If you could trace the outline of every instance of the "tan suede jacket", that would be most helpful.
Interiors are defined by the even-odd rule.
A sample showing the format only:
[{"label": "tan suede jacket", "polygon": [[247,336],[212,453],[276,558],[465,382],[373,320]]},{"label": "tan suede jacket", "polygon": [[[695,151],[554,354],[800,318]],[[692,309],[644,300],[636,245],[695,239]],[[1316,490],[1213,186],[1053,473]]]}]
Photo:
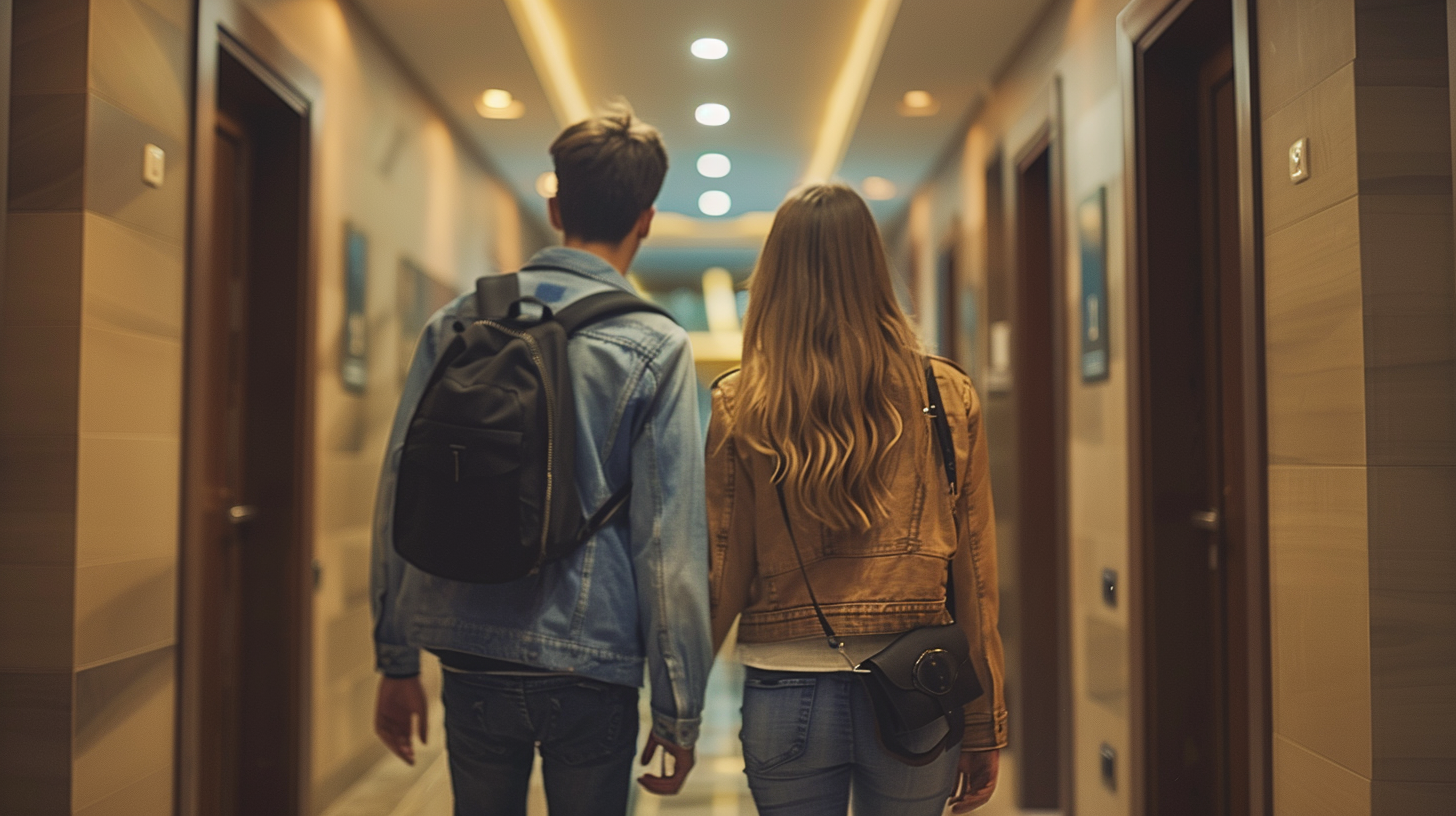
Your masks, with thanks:
[{"label": "tan suede jacket", "polygon": [[[1002,644],[998,630],[997,553],[993,506],[979,401],[968,376],[951,361],[935,357],[933,365],[954,437],[958,469],[959,494],[951,497],[929,419],[922,411],[928,400],[921,385],[918,405],[904,406],[905,417],[926,417],[908,430],[906,454],[898,458],[893,483],[896,496],[891,514],[864,533],[835,533],[790,507],[790,513],[814,591],[838,635],[898,634],[919,627],[950,622],[946,601],[947,560],[952,559],[957,615],[970,641],[975,667],[986,693],[967,708],[964,750],[1003,748],[1007,740]],[[740,614],[738,637],[742,642],[770,642],[822,636],[785,527],[771,480],[773,460],[736,439],[731,431],[738,374],[732,371],[714,384],[707,447],[707,486],[710,534],[711,596],[715,648],[720,646]]]}]

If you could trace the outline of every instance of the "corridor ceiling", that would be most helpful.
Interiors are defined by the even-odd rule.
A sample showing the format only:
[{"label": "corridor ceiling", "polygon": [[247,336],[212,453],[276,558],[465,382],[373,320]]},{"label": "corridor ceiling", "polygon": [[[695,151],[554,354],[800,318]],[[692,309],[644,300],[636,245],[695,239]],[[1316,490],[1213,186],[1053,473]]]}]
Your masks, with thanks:
[{"label": "corridor ceiling", "polygon": [[[621,96],[665,135],[671,167],[657,206],[664,215],[635,267],[645,278],[695,278],[711,265],[746,272],[766,231],[767,216],[804,177],[826,131],[837,132],[843,156],[834,175],[858,187],[868,175],[893,181],[899,195],[871,204],[882,221],[903,211],[909,192],[925,177],[1049,0],[594,0],[354,0],[397,52],[528,203],[544,218],[545,202],[535,191],[538,175],[551,169],[547,147],[572,112],[560,109],[563,68],[577,83],[588,106]],[[484,89],[506,89],[525,105],[520,119],[484,119],[474,106]],[[543,63],[540,30],[530,25],[544,9],[569,57],[551,69]],[[864,104],[857,119],[850,104],[840,128],[825,127],[837,83]],[[900,99],[910,90],[928,91],[940,106],[933,116],[900,116]],[[696,159],[704,152],[726,153],[733,165],[727,177],[709,180],[696,172]],[[733,200],[730,212],[714,219],[699,213],[698,197],[707,190],[724,190]],[[721,103],[731,110],[731,121],[716,128],[697,123],[693,112],[702,103]],[[688,48],[702,36],[725,40],[729,54],[717,61],[697,59]],[[864,70],[847,69],[858,38]]]}]

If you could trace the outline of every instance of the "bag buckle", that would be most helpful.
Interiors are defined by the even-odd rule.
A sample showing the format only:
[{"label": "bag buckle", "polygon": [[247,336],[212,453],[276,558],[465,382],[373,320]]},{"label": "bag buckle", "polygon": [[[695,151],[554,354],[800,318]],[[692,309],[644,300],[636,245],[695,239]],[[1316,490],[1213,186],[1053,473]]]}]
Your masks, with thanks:
[{"label": "bag buckle", "polygon": [[940,697],[947,694],[954,688],[958,675],[957,662],[948,650],[937,648],[924,651],[916,661],[912,673],[912,681],[919,690],[934,697]]}]

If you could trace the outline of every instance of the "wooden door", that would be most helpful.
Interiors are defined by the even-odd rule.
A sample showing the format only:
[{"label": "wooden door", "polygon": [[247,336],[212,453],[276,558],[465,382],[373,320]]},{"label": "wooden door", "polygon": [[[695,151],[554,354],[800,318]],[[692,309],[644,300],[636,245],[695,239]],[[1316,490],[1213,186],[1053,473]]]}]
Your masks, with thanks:
[{"label": "wooden door", "polygon": [[309,418],[307,379],[312,376],[304,344],[309,304],[305,258],[305,117],[264,79],[245,51],[223,50],[218,54],[215,123],[210,145],[209,257],[196,276],[189,320],[189,389],[197,395],[188,415],[187,557],[195,563],[183,592],[199,619],[184,628],[183,649],[190,653],[184,685],[197,693],[196,719],[188,721],[184,744],[195,747],[195,812],[226,816],[297,815],[304,797],[307,631],[310,626],[311,556],[307,526]]},{"label": "wooden door", "polygon": [[1241,218],[1239,130],[1230,6],[1218,0],[1185,2],[1143,56],[1138,102],[1142,165],[1138,233],[1142,242],[1141,297],[1142,354],[1140,370],[1142,575],[1145,586],[1139,622],[1144,636],[1146,812],[1209,816],[1247,812],[1251,799],[1250,744],[1255,738],[1249,692],[1258,600],[1250,597],[1243,577],[1251,572],[1250,514],[1248,397],[1246,286]]},{"label": "wooden door", "polygon": [[1053,221],[1052,150],[1045,143],[1020,162],[1016,183],[1016,275],[1014,285],[1012,359],[1016,422],[1016,612],[1020,658],[1010,702],[1016,733],[1013,743],[1017,765],[1017,804],[1026,809],[1059,808],[1063,783],[1064,731],[1069,713],[1064,707],[1066,598],[1063,586],[1064,559],[1063,528],[1065,501],[1062,487],[1065,465],[1059,391],[1063,373],[1057,347],[1060,337],[1058,300],[1063,294],[1055,273]]}]

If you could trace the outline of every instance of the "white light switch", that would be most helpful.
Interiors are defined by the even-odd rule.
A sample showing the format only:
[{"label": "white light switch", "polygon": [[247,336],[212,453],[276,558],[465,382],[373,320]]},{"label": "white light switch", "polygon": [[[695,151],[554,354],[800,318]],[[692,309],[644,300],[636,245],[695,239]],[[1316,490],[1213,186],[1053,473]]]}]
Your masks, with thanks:
[{"label": "white light switch", "polygon": [[163,185],[165,177],[165,150],[153,144],[147,144],[144,149],[143,181],[151,187],[159,188]]},{"label": "white light switch", "polygon": [[1310,171],[1308,151],[1309,147],[1307,138],[1300,138],[1289,149],[1289,169],[1291,182],[1295,184],[1301,183],[1309,178]]}]

